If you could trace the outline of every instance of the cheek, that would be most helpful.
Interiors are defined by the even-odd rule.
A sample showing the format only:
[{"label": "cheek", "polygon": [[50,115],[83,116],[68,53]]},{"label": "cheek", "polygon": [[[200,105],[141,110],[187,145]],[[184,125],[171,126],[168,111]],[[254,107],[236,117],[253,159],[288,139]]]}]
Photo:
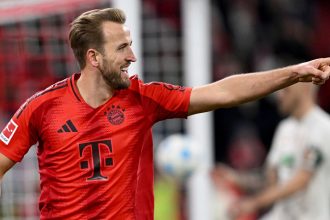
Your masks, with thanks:
[{"label": "cheek", "polygon": [[106,59],[108,60],[104,60],[103,64],[103,68],[110,70],[116,69],[117,67],[115,66],[117,66],[114,60],[110,59]]},{"label": "cheek", "polygon": [[122,52],[117,53],[113,56],[113,60],[117,63],[121,63],[125,62],[127,56],[125,52],[124,51]]},{"label": "cheek", "polygon": [[119,67],[123,64],[117,59],[112,59],[108,64],[109,68],[114,69],[112,70],[117,70],[121,68]]},{"label": "cheek", "polygon": [[116,54],[114,53],[113,53],[109,55],[104,58],[106,60],[108,65],[112,65],[117,62],[118,58]]}]

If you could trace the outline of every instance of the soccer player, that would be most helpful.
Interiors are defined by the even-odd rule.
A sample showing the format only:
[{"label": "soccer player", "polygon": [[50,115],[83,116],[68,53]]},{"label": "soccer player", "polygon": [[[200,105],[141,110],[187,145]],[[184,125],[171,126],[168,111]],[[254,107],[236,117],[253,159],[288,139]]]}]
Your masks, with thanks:
[{"label": "soccer player", "polygon": [[263,72],[238,75],[204,86],[192,88],[171,85],[159,82],[144,83],[136,76],[128,77],[128,67],[137,60],[131,48],[132,42],[129,30],[125,25],[125,15],[121,10],[112,8],[88,11],[82,14],[72,22],[69,37],[72,50],[82,70],[36,94],[24,103],[14,115],[0,135],[0,177],[17,162],[21,161],[31,145],[38,143],[38,157],[41,182],[41,192],[39,204],[41,219],[153,219],[153,153],[151,128],[157,121],[178,117],[185,118],[190,115],[236,105],[262,97],[274,91],[301,81],[322,84],[330,75],[330,58],[323,58],[284,68]]},{"label": "soccer player", "polygon": [[330,168],[330,150],[329,146],[330,140],[330,116],[316,104],[316,89],[313,84],[295,84],[278,92],[278,100],[280,111],[290,116],[280,123],[276,131],[271,149],[267,159],[267,187],[254,195],[244,199],[233,205],[232,212],[233,216],[255,212],[267,207],[273,206],[271,210],[262,219],[272,220],[276,219],[287,220],[297,219],[298,220],[326,220],[330,219],[330,214],[329,210],[330,204],[329,172]]}]

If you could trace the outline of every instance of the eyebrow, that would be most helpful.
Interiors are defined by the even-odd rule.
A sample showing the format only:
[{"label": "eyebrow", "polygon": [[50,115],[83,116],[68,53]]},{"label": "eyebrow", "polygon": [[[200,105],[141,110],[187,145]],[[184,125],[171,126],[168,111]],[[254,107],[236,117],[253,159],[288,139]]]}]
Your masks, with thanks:
[{"label": "eyebrow", "polygon": [[130,41],[130,43],[125,42],[125,43],[120,44],[117,48],[118,49],[123,48],[129,45],[131,46],[133,42],[134,41]]}]

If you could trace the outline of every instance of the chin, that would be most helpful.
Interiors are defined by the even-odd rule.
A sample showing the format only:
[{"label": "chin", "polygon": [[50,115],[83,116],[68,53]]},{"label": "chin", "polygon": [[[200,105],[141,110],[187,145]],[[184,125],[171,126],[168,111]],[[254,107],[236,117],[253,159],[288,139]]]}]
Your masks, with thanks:
[{"label": "chin", "polygon": [[130,80],[123,80],[122,82],[118,83],[112,87],[115,88],[116,90],[120,90],[129,88],[131,83]]},{"label": "chin", "polygon": [[285,117],[286,117],[290,115],[290,112],[288,110],[284,109],[280,109],[280,114]]}]

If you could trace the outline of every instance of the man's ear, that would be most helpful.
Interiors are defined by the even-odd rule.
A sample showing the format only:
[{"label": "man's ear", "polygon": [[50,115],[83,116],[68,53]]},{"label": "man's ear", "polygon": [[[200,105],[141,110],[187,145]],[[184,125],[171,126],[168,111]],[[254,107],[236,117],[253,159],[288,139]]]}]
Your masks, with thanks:
[{"label": "man's ear", "polygon": [[99,60],[100,62],[101,57],[100,57],[101,55],[97,50],[93,49],[89,49],[86,54],[88,62],[94,67],[98,67],[100,64]]}]

